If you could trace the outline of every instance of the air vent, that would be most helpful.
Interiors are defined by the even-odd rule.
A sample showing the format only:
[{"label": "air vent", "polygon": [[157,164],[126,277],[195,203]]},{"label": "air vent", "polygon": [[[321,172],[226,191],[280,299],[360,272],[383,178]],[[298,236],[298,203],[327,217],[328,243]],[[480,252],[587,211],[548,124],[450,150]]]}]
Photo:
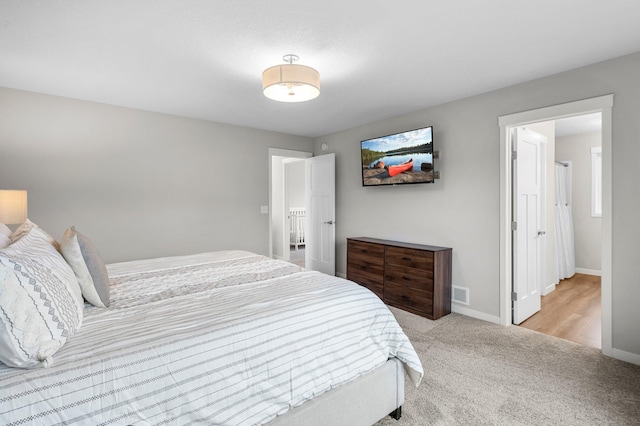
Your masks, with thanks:
[{"label": "air vent", "polygon": [[452,286],[452,301],[459,303],[466,304],[464,305],[469,305],[469,289],[465,287]]}]

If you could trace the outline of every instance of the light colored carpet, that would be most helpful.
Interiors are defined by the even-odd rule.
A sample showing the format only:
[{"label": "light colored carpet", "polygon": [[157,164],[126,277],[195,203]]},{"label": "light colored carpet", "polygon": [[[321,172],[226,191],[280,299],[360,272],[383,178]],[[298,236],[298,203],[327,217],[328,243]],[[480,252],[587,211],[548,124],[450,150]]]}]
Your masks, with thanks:
[{"label": "light colored carpet", "polygon": [[387,417],[379,422],[376,426],[451,425],[640,425],[640,367],[603,356],[598,350],[518,327],[504,327],[453,313],[434,322],[397,309],[391,308],[420,356],[426,373],[422,383],[417,389],[407,378],[405,385],[405,401],[402,418],[398,421]]}]

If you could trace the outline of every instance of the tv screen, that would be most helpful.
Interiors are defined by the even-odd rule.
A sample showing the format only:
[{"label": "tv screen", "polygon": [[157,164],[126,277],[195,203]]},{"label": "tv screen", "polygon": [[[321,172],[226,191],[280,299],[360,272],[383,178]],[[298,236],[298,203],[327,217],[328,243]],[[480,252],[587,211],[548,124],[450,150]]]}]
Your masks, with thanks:
[{"label": "tv screen", "polygon": [[427,127],[361,141],[362,177],[363,186],[396,185],[403,184],[434,183],[433,160],[433,127]]}]

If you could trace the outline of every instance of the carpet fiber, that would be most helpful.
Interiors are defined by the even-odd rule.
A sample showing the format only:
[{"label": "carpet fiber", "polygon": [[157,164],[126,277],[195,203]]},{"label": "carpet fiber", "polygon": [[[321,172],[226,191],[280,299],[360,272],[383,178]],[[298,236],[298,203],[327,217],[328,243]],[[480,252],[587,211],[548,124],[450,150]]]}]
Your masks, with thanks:
[{"label": "carpet fiber", "polygon": [[407,379],[405,385],[405,401],[402,418],[398,421],[385,417],[376,426],[442,425],[640,425],[640,367],[604,356],[598,350],[518,327],[504,327],[453,313],[434,322],[397,309],[391,309],[421,358],[426,374],[418,389]]}]

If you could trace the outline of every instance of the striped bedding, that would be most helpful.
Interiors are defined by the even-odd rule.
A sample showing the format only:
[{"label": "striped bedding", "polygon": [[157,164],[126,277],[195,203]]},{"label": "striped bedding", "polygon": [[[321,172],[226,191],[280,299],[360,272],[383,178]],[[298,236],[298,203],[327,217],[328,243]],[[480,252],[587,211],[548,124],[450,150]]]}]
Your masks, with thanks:
[{"label": "striped bedding", "polygon": [[83,326],[54,357],[54,364],[47,369],[23,370],[0,366],[0,423],[12,425],[161,424],[217,424],[222,425],[263,424],[314,397],[350,381],[384,364],[390,356],[400,359],[414,384],[419,385],[423,371],[415,351],[390,312],[376,296],[357,284],[244,251],[223,251],[197,255],[166,258],[107,265],[111,283],[111,304],[107,309],[86,305]]}]

